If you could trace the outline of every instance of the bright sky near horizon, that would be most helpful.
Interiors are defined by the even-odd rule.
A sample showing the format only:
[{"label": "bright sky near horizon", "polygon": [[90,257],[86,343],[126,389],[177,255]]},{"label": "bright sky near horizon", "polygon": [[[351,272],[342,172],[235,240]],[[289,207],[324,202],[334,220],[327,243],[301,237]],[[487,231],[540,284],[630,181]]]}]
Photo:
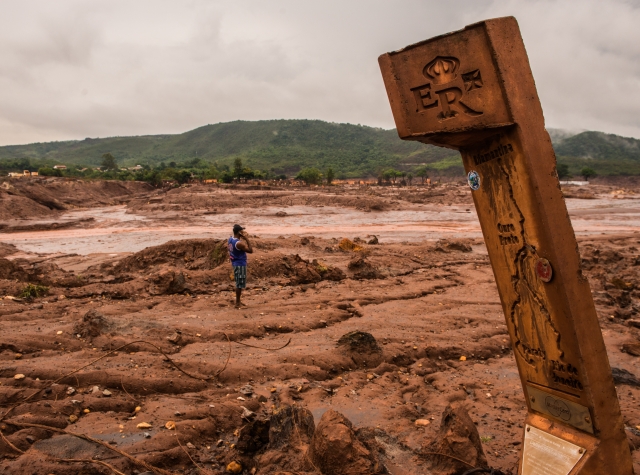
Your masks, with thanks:
[{"label": "bright sky near horizon", "polygon": [[640,138],[640,0],[455,0],[451,1],[417,0],[190,0],[2,0],[0,10],[0,145],[99,137],[183,132],[206,124],[236,120],[306,118],[392,128],[394,124],[376,59],[379,55],[484,19],[512,15],[518,19],[549,128],[596,130]]}]

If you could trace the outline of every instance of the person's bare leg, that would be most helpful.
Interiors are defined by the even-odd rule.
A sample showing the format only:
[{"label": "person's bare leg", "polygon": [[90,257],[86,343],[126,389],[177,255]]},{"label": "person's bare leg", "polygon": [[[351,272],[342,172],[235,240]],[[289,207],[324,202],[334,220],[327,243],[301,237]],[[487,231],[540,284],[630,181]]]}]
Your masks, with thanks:
[{"label": "person's bare leg", "polygon": [[242,289],[238,288],[236,288],[236,301],[235,306],[236,308],[240,308],[241,304],[241,299]]}]

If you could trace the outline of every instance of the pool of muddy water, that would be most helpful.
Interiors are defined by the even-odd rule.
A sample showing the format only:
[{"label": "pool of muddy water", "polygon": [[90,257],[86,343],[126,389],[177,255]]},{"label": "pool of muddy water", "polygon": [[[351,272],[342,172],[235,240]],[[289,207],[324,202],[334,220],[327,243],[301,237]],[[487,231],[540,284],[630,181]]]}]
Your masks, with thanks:
[{"label": "pool of muddy water", "polygon": [[[411,209],[379,211],[365,211],[340,207],[291,206],[285,207],[237,208],[224,213],[213,215],[164,212],[153,217],[127,213],[124,205],[72,211],[62,216],[58,221],[75,220],[91,217],[95,219],[89,227],[5,234],[3,241],[15,245],[24,251],[48,254],[55,253],[78,254],[134,252],[172,240],[192,238],[227,238],[233,223],[242,223],[251,234],[269,238],[292,235],[332,238],[377,236],[383,242],[412,242],[445,238],[477,238],[483,236],[473,205],[422,205]],[[614,199],[605,197],[596,199],[566,199],[567,204],[576,235],[613,234],[640,232],[640,199]],[[278,211],[287,212],[285,217],[275,216]]]}]

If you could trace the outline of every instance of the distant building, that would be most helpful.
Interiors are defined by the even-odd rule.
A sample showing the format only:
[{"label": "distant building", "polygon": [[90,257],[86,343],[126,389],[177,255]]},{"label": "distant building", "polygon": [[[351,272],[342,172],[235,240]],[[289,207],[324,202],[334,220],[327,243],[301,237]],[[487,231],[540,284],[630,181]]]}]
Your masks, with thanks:
[{"label": "distant building", "polygon": [[53,166],[53,169],[61,170],[65,170],[67,169],[66,165],[58,164],[60,165],[57,165]]},{"label": "distant building", "polygon": [[570,185],[581,186],[585,186],[589,185],[589,182],[587,181],[559,181],[560,185]]},{"label": "distant building", "polygon": [[143,170],[143,167],[141,165],[137,165],[135,166],[130,168],[127,170],[134,171],[138,171]]},{"label": "distant building", "polygon": [[31,176],[38,176],[39,174],[40,173],[33,171],[35,172],[31,172]]},{"label": "distant building", "polygon": [[23,177],[24,175],[20,173],[16,172],[11,172],[7,175],[10,177]]}]

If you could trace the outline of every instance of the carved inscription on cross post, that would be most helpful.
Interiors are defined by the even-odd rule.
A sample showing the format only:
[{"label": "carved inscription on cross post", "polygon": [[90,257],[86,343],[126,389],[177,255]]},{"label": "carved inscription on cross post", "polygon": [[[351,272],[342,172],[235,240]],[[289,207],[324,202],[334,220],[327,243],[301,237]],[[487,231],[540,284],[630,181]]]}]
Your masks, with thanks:
[{"label": "carved inscription on cross post", "polygon": [[[462,30],[413,45],[378,58],[400,138],[457,149],[461,152],[498,288],[529,411],[524,434],[524,461],[520,466],[521,475],[539,475],[551,473],[631,475],[632,465],[612,376],[587,279],[582,275],[576,241],[557,178],[555,156],[545,129],[542,112],[518,26],[514,18],[501,18],[472,25]],[[552,473],[549,463],[554,457],[558,460]]]},{"label": "carved inscription on cross post", "polygon": [[416,112],[422,112],[431,109],[437,110],[437,117],[440,121],[455,118],[460,112],[474,117],[482,115],[482,111],[475,110],[462,101],[464,94],[482,87],[482,79],[479,69],[463,74],[459,74],[460,61],[453,57],[437,57],[424,67],[423,74],[431,82],[412,88],[416,104]]}]

